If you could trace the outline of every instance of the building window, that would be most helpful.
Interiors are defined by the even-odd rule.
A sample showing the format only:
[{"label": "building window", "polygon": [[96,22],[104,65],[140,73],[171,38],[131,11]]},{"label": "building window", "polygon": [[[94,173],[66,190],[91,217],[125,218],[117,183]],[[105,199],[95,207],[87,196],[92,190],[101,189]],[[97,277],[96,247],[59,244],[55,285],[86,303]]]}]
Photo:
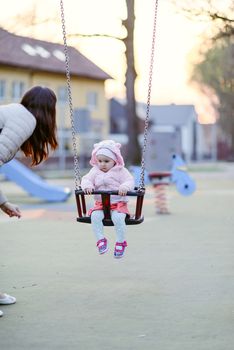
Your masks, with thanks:
[{"label": "building window", "polygon": [[88,109],[84,109],[80,108],[81,109],[74,109],[74,123],[75,131],[78,133],[87,133],[91,131],[91,119],[90,112]]},{"label": "building window", "polygon": [[63,86],[62,86],[58,88],[58,95],[57,93],[58,102],[63,103],[67,103],[68,99],[67,87]]},{"label": "building window", "polygon": [[12,98],[13,100],[17,100],[21,98],[22,98],[24,91],[24,83],[20,81],[14,81],[12,84]]},{"label": "building window", "polygon": [[0,80],[0,100],[4,100],[6,96],[6,81],[4,80]]},{"label": "building window", "polygon": [[88,92],[87,95],[87,105],[88,109],[89,109],[93,110],[97,108],[98,104],[98,96],[96,92]]}]

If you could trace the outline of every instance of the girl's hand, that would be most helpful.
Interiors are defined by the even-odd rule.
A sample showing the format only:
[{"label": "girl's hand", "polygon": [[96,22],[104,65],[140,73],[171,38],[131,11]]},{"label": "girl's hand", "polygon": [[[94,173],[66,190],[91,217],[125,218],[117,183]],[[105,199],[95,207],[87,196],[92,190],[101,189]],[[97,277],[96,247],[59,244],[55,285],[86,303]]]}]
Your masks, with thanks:
[{"label": "girl's hand", "polygon": [[92,188],[86,188],[88,189],[84,189],[84,192],[87,194],[92,194],[93,190]]},{"label": "girl's hand", "polygon": [[15,216],[19,218],[21,217],[21,213],[18,207],[18,206],[15,205],[8,202],[4,202],[6,203],[3,203],[0,207],[2,211],[6,213],[9,217],[13,217]]},{"label": "girl's hand", "polygon": [[121,196],[125,196],[127,194],[127,190],[125,189],[119,189],[118,194]]}]

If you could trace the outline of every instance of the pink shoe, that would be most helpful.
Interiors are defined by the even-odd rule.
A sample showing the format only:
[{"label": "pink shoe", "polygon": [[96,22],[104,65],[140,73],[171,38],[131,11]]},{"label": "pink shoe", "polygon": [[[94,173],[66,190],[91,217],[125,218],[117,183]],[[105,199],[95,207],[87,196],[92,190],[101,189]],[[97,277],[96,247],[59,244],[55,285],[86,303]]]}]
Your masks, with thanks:
[{"label": "pink shoe", "polygon": [[107,243],[107,239],[105,238],[101,239],[97,242],[96,246],[97,245],[99,252],[99,254],[103,254],[107,252],[108,248]]},{"label": "pink shoe", "polygon": [[125,248],[126,246],[127,248],[127,242],[125,241],[123,242],[116,242],[115,246],[114,255],[115,258],[122,258],[124,256]]}]

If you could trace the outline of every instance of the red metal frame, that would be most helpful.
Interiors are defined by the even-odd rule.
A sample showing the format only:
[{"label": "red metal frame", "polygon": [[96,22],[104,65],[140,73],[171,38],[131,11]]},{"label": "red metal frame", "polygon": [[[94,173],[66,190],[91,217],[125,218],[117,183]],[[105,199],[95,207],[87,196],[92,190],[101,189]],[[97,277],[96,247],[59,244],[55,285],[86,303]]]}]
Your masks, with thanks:
[{"label": "red metal frame", "polygon": [[[127,225],[133,225],[142,223],[144,219],[142,215],[142,210],[145,191],[144,189],[134,189],[136,190],[127,192],[127,196],[137,196],[135,212],[134,216],[127,216],[125,221]],[[111,219],[110,209],[111,195],[117,195],[119,191],[93,191],[93,194],[100,194],[102,199],[103,209],[104,213],[104,217],[103,222],[104,226],[112,226],[114,225]],[[91,223],[91,217],[87,215],[85,196],[86,194],[81,190],[76,190],[75,192],[77,207],[77,211],[78,215],[77,220],[78,222],[87,223]]]}]

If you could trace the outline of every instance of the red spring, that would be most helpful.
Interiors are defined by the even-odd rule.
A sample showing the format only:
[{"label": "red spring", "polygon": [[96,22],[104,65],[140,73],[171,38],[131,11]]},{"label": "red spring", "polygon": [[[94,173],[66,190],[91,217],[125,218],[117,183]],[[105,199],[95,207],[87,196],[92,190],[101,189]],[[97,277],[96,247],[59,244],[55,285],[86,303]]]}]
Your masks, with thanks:
[{"label": "red spring", "polygon": [[161,214],[165,214],[169,213],[167,199],[167,185],[161,184],[156,186],[155,186],[156,204],[156,209],[157,213]]}]

